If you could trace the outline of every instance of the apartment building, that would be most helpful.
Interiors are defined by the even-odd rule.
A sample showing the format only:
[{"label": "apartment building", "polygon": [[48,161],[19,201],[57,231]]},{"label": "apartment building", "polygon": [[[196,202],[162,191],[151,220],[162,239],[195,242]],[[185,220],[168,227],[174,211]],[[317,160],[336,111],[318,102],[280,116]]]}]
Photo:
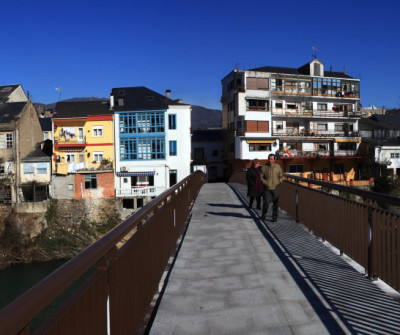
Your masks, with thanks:
[{"label": "apartment building", "polygon": [[172,100],[168,89],[165,96],[145,87],[122,87],[120,88],[113,88],[110,97],[110,105],[114,113],[115,151],[116,174],[115,181],[116,196],[123,199],[123,207],[128,208],[134,208],[141,207],[145,202],[158,195],[190,174],[191,137],[190,132],[191,106],[183,103],[179,100]]},{"label": "apartment building", "polygon": [[265,162],[269,154],[274,154],[285,173],[296,173],[303,176],[332,181],[351,180],[358,178],[358,167],[361,160],[358,150],[361,139],[358,133],[358,121],[361,116],[360,107],[360,81],[343,72],[335,72],[326,69],[324,64],[316,58],[310,62],[298,68],[291,68],[267,66],[248,70],[235,69],[222,80],[222,111],[224,138],[224,153],[232,172],[250,165],[250,161],[257,158]]},{"label": "apartment building", "polygon": [[80,102],[58,102],[52,119],[53,147],[53,178],[51,190],[53,198],[60,199],[105,198],[115,196],[114,181],[114,149],[113,114],[107,101],[84,101]]}]

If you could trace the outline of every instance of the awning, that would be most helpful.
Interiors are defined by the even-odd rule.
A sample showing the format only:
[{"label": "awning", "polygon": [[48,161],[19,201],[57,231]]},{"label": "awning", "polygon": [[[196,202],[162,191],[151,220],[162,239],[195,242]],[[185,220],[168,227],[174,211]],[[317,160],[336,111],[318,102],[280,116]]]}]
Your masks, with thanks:
[{"label": "awning", "polygon": [[153,176],[155,175],[155,171],[138,171],[136,172],[118,172],[115,174],[119,177],[123,177],[140,176]]},{"label": "awning", "polygon": [[335,139],[335,142],[346,143],[350,142],[351,143],[359,143],[362,141],[358,139]]},{"label": "awning", "polygon": [[273,140],[249,140],[245,142],[252,144],[250,143],[266,144],[270,144],[276,142]]}]

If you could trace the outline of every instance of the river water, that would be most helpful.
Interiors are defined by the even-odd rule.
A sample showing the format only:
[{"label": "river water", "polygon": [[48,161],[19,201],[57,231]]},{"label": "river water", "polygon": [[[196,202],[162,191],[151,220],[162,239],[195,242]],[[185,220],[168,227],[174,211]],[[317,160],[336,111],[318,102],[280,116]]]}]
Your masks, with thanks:
[{"label": "river water", "polygon": [[40,262],[35,262],[27,264],[17,264],[0,271],[0,310],[19,296],[37,283],[63,264],[67,260],[56,260],[58,261]]}]

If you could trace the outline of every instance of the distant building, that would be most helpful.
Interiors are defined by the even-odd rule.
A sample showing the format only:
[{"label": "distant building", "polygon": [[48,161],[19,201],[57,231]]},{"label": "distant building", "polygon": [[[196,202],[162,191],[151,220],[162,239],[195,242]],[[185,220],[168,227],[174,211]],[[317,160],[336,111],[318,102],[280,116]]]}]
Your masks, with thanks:
[{"label": "distant building", "polygon": [[51,190],[53,198],[60,199],[103,198],[115,196],[114,181],[114,147],[113,114],[107,102],[99,101],[86,101],[82,102],[58,102],[52,120],[54,137],[53,150],[53,177]]},{"label": "distant building", "polygon": [[112,89],[110,100],[111,108],[115,114],[115,149],[116,175],[115,182],[116,196],[123,199],[124,207],[129,208],[141,207],[147,200],[159,195],[168,188],[186,177],[190,174],[190,153],[191,149],[190,128],[190,116],[191,106],[170,98],[170,91],[166,91],[166,97],[145,87],[123,87]]},{"label": "distant building", "polygon": [[205,166],[209,183],[210,182],[227,180],[228,176],[227,165],[223,158],[222,128],[214,128],[210,129],[197,129],[192,131],[192,137],[191,141],[192,145],[192,169],[194,170],[201,169],[200,166]]},{"label": "distant building", "polygon": [[384,177],[395,178],[400,175],[400,115],[393,114],[391,115],[374,115],[367,119],[363,119],[359,121],[359,129],[362,139],[361,150],[367,155],[369,159],[363,163],[363,171],[371,169],[374,177]]},{"label": "distant building", "polygon": [[39,118],[40,125],[43,132],[43,140],[53,140],[52,125],[52,119],[49,117],[45,117],[47,118]]},{"label": "distant building", "polygon": [[358,150],[361,140],[358,131],[358,121],[361,117],[360,104],[360,81],[342,72],[327,71],[324,64],[318,58],[298,68],[288,68],[267,66],[248,70],[235,69],[222,80],[222,95],[224,143],[224,149],[231,171],[250,166],[250,161],[256,158],[266,162],[268,155],[272,153],[278,158],[278,162],[286,173],[293,173],[308,177],[333,181],[358,179],[358,165],[361,160]]},{"label": "distant building", "polygon": [[14,85],[0,86],[0,204],[12,204],[25,201],[23,197],[19,196],[22,192],[21,185],[25,183],[22,162],[22,158],[26,157],[29,153],[37,147],[38,143],[43,140],[43,136],[34,105],[30,102],[21,85]]}]

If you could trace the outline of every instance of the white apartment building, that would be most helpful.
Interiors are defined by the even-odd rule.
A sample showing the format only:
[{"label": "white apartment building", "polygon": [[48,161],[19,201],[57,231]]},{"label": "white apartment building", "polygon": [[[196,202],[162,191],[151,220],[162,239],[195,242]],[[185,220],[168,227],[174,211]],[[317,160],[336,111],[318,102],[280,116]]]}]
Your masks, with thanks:
[{"label": "white apartment building", "polygon": [[269,154],[275,154],[285,173],[300,173],[307,177],[311,173],[313,177],[335,181],[354,179],[358,172],[358,149],[361,139],[358,135],[358,120],[361,116],[360,107],[360,81],[342,72],[327,71],[321,60],[316,59],[298,68],[272,67],[268,66],[246,70],[235,69],[222,80],[222,118],[224,134],[224,151],[232,172],[239,168],[248,167],[253,159],[267,160]]},{"label": "white apartment building", "polygon": [[170,91],[166,90],[166,97],[145,87],[123,87],[121,88],[113,88],[110,98],[110,107],[114,111],[115,155],[115,182],[116,196],[134,202],[133,207],[141,206],[147,198],[157,196],[190,174],[191,150],[191,137],[190,133],[191,117],[191,106],[183,103],[179,100],[170,100]]}]

